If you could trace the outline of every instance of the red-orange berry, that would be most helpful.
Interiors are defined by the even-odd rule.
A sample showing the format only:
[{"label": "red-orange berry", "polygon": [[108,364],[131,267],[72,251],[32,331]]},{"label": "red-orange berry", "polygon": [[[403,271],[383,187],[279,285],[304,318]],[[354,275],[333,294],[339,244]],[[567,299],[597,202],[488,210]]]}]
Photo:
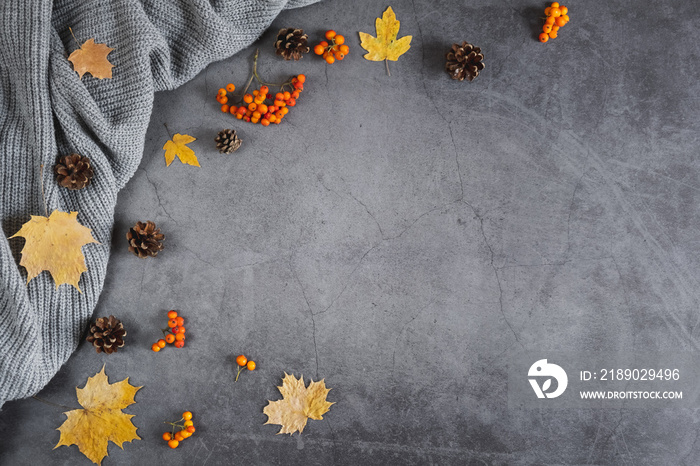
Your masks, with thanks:
[{"label": "red-orange berry", "polygon": [[179,333],[175,335],[175,340],[178,341],[184,341],[185,339],[185,335],[183,333]]},{"label": "red-orange berry", "polygon": [[548,34],[550,39],[556,39],[558,35],[556,31],[553,31]]},{"label": "red-orange berry", "polygon": [[260,121],[263,126],[269,126],[270,122],[268,119],[264,118],[262,118],[261,121]]},{"label": "red-orange berry", "polygon": [[196,430],[194,426],[192,424],[185,429],[191,434],[193,434]]},{"label": "red-orange berry", "polygon": [[166,341],[163,339],[159,339],[161,340],[158,340],[157,344],[161,349],[166,347]]},{"label": "red-orange berry", "polygon": [[331,40],[335,37],[336,37],[336,32],[333,30],[328,30],[325,34],[326,39]]},{"label": "red-orange berry", "polygon": [[226,90],[229,92],[234,92],[235,90],[235,85],[231,83],[229,83],[228,85],[227,83]]},{"label": "red-orange berry", "polygon": [[544,32],[540,34],[539,37],[540,42],[544,43],[548,41],[549,40],[549,36],[548,33]]},{"label": "red-orange berry", "polygon": [[564,17],[561,16],[556,18],[555,22],[557,26],[562,27],[566,24],[566,21]]},{"label": "red-orange berry", "polygon": [[349,47],[346,45],[342,45],[339,47],[339,51],[344,54],[347,55],[349,52]]},{"label": "red-orange berry", "polygon": [[173,449],[177,448],[179,444],[179,441],[173,439],[168,442],[169,447]]},{"label": "red-orange berry", "polygon": [[242,367],[246,365],[248,360],[247,359],[245,355],[239,355],[236,359],[237,364]]},{"label": "red-orange berry", "polygon": [[164,432],[162,436],[163,440],[168,441],[169,441],[173,438],[172,437],[171,433],[167,432]]},{"label": "red-orange berry", "polygon": [[186,411],[182,413],[182,418],[186,421],[188,421],[192,419],[193,417],[193,413],[189,411]]},{"label": "red-orange berry", "polygon": [[552,25],[548,24],[544,24],[546,25],[543,25],[542,29],[544,33],[548,33],[551,32],[552,28]]},{"label": "red-orange berry", "polygon": [[218,91],[218,95],[224,97],[222,96],[226,96],[227,92],[226,89],[222,88],[221,87]]},{"label": "red-orange berry", "polygon": [[225,104],[221,106],[221,111],[224,113],[228,113],[230,108],[229,105]]},{"label": "red-orange berry", "polygon": [[328,42],[325,41],[321,41],[319,45],[320,45],[325,48],[327,48],[329,46]]},{"label": "red-orange berry", "polygon": [[318,55],[322,55],[325,49],[324,48],[322,45],[319,44],[314,47],[314,53]]},{"label": "red-orange berry", "polygon": [[175,319],[177,323],[178,326],[180,326],[184,325],[184,318],[180,316]]},{"label": "red-orange berry", "polygon": [[248,361],[246,366],[248,370],[252,371],[256,369],[256,363],[253,361]]},{"label": "red-orange berry", "polygon": [[329,64],[333,64],[335,61],[335,57],[331,55],[325,57],[325,61]]},{"label": "red-orange berry", "polygon": [[336,35],[334,38],[335,43],[336,45],[340,45],[344,44],[345,40],[344,36],[340,35]]},{"label": "red-orange berry", "polygon": [[287,105],[291,107],[295,106],[296,105],[296,101],[295,99],[290,97],[286,102]]},{"label": "red-orange berry", "polygon": [[253,103],[253,96],[250,94],[245,94],[243,98],[243,101],[248,104],[250,104],[252,101]]},{"label": "red-orange berry", "polygon": [[171,344],[175,341],[175,335],[171,334],[169,334],[165,336],[165,339],[166,343]]},{"label": "red-orange berry", "polygon": [[297,81],[303,84],[306,80],[306,76],[303,74],[299,74],[297,77]]},{"label": "red-orange berry", "polygon": [[184,346],[184,341],[182,340],[180,341],[175,341],[174,346],[177,348],[183,348]]},{"label": "red-orange berry", "polygon": [[236,106],[230,106],[229,111],[232,115],[235,115],[237,111],[238,107]]},{"label": "red-orange berry", "polygon": [[168,327],[172,328],[177,326],[177,321],[174,319],[170,319],[168,322]]},{"label": "red-orange berry", "polygon": [[168,318],[171,319],[176,319],[178,315],[177,311],[173,310],[170,310],[168,313]]},{"label": "red-orange berry", "polygon": [[158,345],[157,343],[154,343],[151,348],[153,352],[159,352],[161,349]]}]

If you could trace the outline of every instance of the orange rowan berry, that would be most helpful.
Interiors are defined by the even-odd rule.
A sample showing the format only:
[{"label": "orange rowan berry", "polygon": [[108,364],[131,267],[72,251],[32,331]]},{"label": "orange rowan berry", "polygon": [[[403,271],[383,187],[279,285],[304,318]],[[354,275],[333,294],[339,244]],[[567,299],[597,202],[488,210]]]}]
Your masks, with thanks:
[{"label": "orange rowan berry", "polygon": [[226,96],[227,92],[226,89],[222,88],[221,87],[218,91],[218,95],[224,97],[222,96]]},{"label": "orange rowan berry", "polygon": [[156,344],[162,349],[163,347],[164,349],[166,345],[166,341],[164,339],[160,339]]},{"label": "orange rowan berry", "polygon": [[227,83],[226,90],[229,92],[234,92],[235,90],[235,85],[231,83],[229,83],[228,85]]},{"label": "orange rowan berry", "polygon": [[166,343],[171,344],[175,341],[175,335],[171,334],[169,334],[165,336],[165,339]]},{"label": "orange rowan berry", "polygon": [[181,432],[176,432],[174,436],[175,440],[179,442],[180,441],[184,440],[184,439]]},{"label": "orange rowan berry", "polygon": [[337,60],[341,60],[341,62],[344,58],[344,54],[343,54],[339,52],[335,52],[334,54],[334,58]]},{"label": "orange rowan berry", "polygon": [[184,341],[185,339],[185,335],[183,333],[179,333],[175,335],[175,340],[178,341]]},{"label": "orange rowan berry", "polygon": [[248,110],[251,110],[249,111],[254,112],[257,108],[258,103],[253,102],[248,104]]},{"label": "orange rowan berry", "polygon": [[238,109],[238,107],[236,106],[230,106],[229,111],[232,115],[236,114]]},{"label": "orange rowan berry", "polygon": [[325,49],[324,48],[322,45],[319,44],[314,47],[314,53],[318,55],[322,55]]},{"label": "orange rowan berry", "polygon": [[194,426],[189,426],[185,429],[191,434],[193,434],[196,430]]},{"label": "orange rowan berry", "polygon": [[544,12],[546,16],[550,16],[552,8],[550,7],[546,7],[548,8],[545,8]]},{"label": "orange rowan berry", "polygon": [[548,34],[551,39],[556,39],[558,35],[556,31],[553,31]]},{"label": "orange rowan berry", "polygon": [[555,23],[556,19],[557,18],[552,17],[548,17],[545,21],[545,24],[553,25]]},{"label": "orange rowan berry", "polygon": [[171,433],[167,432],[164,432],[162,436],[163,440],[168,441],[172,439]]},{"label": "orange rowan berry", "polygon": [[283,113],[283,115],[286,115],[289,111],[289,109],[285,107],[281,109],[280,109]]},{"label": "orange rowan berry", "polygon": [[242,367],[243,365],[244,367],[247,363],[247,359],[245,355],[239,355],[236,359],[237,364]]},{"label": "orange rowan berry", "polygon": [[553,2],[551,5],[552,8],[555,8],[560,6],[561,5],[557,2]]},{"label": "orange rowan berry", "polygon": [[344,36],[340,35],[336,35],[334,39],[336,45],[341,45],[345,43],[345,39]]},{"label": "orange rowan berry", "polygon": [[225,104],[221,106],[221,111],[225,113],[228,113],[230,108],[229,105]]},{"label": "orange rowan berry", "polygon": [[153,352],[158,352],[162,349],[157,345],[159,344],[154,343],[151,348]]},{"label": "orange rowan berry", "polygon": [[274,114],[270,114],[270,116],[266,118],[270,123],[276,123],[277,119],[277,118]]},{"label": "orange rowan berry", "polygon": [[283,92],[279,92],[275,94],[275,100],[284,100],[284,94]]},{"label": "orange rowan berry", "polygon": [[252,92],[253,96],[256,96],[256,98],[259,94],[259,90],[253,90]]},{"label": "orange rowan berry", "polygon": [[550,13],[552,14],[550,15],[556,18],[560,16],[561,16],[561,10],[557,7],[553,7]]},{"label": "orange rowan berry", "polygon": [[184,324],[184,318],[180,316],[181,317],[176,317],[176,321],[178,326],[183,326]]},{"label": "orange rowan berry", "polygon": [[260,87],[260,93],[264,96],[266,96],[269,90],[268,86],[264,85]]},{"label": "orange rowan berry", "polygon": [[346,45],[342,45],[339,47],[339,51],[345,55],[347,55],[349,52],[349,47]]},{"label": "orange rowan berry", "polygon": [[186,411],[182,413],[182,418],[186,421],[188,421],[192,419],[193,417],[193,413],[189,411]]},{"label": "orange rowan berry", "polygon": [[562,6],[560,7],[561,15],[564,16],[568,15],[568,8],[566,6]]},{"label": "orange rowan berry", "polygon": [[280,100],[285,100],[285,101],[291,98],[291,93],[287,91],[286,90],[283,94],[283,99]]},{"label": "orange rowan berry", "polygon": [[544,33],[548,33],[551,32],[552,28],[552,25],[548,24],[544,24],[542,29]]},{"label": "orange rowan berry", "polygon": [[185,439],[189,438],[192,434],[190,433],[185,429],[184,428],[181,432],[181,436]]},{"label": "orange rowan berry", "polygon": [[282,100],[275,100],[274,103],[275,106],[279,108],[280,107],[282,107],[286,105]]},{"label": "orange rowan berry", "polygon": [[555,25],[553,27],[552,25],[552,30],[553,32],[557,32],[560,28],[559,26]]},{"label": "orange rowan berry", "polygon": [[286,102],[288,106],[293,107],[296,105],[296,100],[290,97]]},{"label": "orange rowan berry", "polygon": [[262,118],[260,122],[263,126],[268,126],[270,125],[270,121],[268,119],[264,118]]},{"label": "orange rowan berry", "polygon": [[177,448],[179,444],[179,441],[173,439],[168,442],[169,447],[173,449]]},{"label": "orange rowan berry", "polygon": [[285,114],[284,114],[282,110],[278,110],[274,115],[276,116],[278,120],[283,118]]},{"label": "orange rowan berry", "polygon": [[179,316],[178,315],[177,311],[173,310],[170,310],[167,315],[168,315],[168,319],[175,319]]},{"label": "orange rowan berry", "polygon": [[253,96],[250,94],[245,94],[243,98],[243,101],[248,104],[250,104],[252,101],[253,103]]},{"label": "orange rowan berry", "polygon": [[336,37],[336,32],[333,30],[328,30],[325,34],[326,39],[331,40],[335,37]]},{"label": "orange rowan berry", "polygon": [[549,34],[544,32],[540,34],[539,37],[540,42],[544,43],[548,41],[549,39]]},{"label": "orange rowan berry", "polygon": [[260,104],[258,107],[258,111],[262,114],[264,115],[268,110],[268,106],[264,104]]},{"label": "orange rowan berry", "polygon": [[218,101],[222,104],[226,104],[228,101],[228,97],[225,96],[223,97]]},{"label": "orange rowan berry", "polygon": [[175,341],[174,346],[177,348],[183,348],[184,346],[184,341],[182,340],[180,341]]},{"label": "orange rowan berry", "polygon": [[294,90],[296,91],[292,92],[291,97],[295,99],[298,99],[300,95],[300,92],[298,90]]},{"label": "orange rowan berry", "polygon": [[187,331],[186,330],[185,326],[180,326],[179,329],[180,330],[179,333],[183,334]]},{"label": "orange rowan berry", "polygon": [[570,19],[568,15],[564,14],[566,15],[562,15],[562,18],[564,18],[565,22],[568,23]]},{"label": "orange rowan berry", "polygon": [[240,115],[245,115],[246,113],[246,108],[243,106],[242,106],[238,108],[237,113]]},{"label": "orange rowan berry", "polygon": [[327,48],[329,46],[328,42],[324,41],[321,41],[319,45],[324,46],[322,47]]},{"label": "orange rowan berry", "polygon": [[[185,420],[184,424],[183,422],[184,427],[192,426],[193,424],[193,422],[190,417],[190,419]],[[184,420],[184,417],[183,418]]]},{"label": "orange rowan berry", "polygon": [[333,64],[335,61],[335,57],[331,56],[333,55],[329,55],[325,57],[325,61],[329,64]]},{"label": "orange rowan berry", "polygon": [[562,17],[561,16],[556,18],[556,25],[560,27],[562,27],[566,24],[566,20]]},{"label": "orange rowan berry", "polygon": [[253,116],[250,121],[254,124],[256,124],[260,122],[259,118],[254,118]]},{"label": "orange rowan berry", "polygon": [[248,361],[246,366],[248,370],[252,371],[256,369],[256,363],[253,361]]},{"label": "orange rowan berry", "polygon": [[304,83],[306,80],[306,76],[303,74],[299,74],[297,77],[297,81],[301,83]]}]

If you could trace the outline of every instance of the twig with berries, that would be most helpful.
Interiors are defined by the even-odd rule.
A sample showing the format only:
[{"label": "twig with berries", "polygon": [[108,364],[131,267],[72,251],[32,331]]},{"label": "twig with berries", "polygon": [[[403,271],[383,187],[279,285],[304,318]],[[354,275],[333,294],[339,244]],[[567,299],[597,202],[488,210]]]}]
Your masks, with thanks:
[{"label": "twig with berries", "polygon": [[236,383],[240,375],[244,370],[252,371],[256,369],[256,364],[253,360],[248,360],[245,355],[239,355],[236,359],[238,366],[238,371],[235,380]]},{"label": "twig with berries", "polygon": [[158,352],[166,346],[166,344],[173,344],[177,348],[183,348],[185,343],[185,335],[186,329],[184,325],[185,321],[183,317],[179,316],[177,311],[171,310],[167,313],[168,319],[168,328],[161,329],[164,337],[153,344],[151,348],[153,352]]},{"label": "twig with berries", "polygon": [[[303,73],[292,77],[287,81],[282,83],[270,83],[263,80],[257,72],[258,51],[256,49],[252,73],[242,93],[238,95],[232,94],[233,101],[229,99],[228,92],[233,93],[237,87],[230,82],[225,88],[219,88],[216,98],[221,105],[221,112],[233,114],[237,119],[268,126],[273,123],[278,125],[289,112],[289,107],[294,107],[304,87],[307,78]],[[247,92],[254,78],[260,86],[251,93]],[[273,95],[270,91],[270,87],[279,87],[280,91]]]},{"label": "twig with berries", "polygon": [[314,53],[321,56],[329,64],[333,64],[337,60],[342,61],[349,52],[349,46],[345,44],[345,39],[343,35],[338,34],[333,30],[328,30],[325,34],[326,39],[314,47]]},{"label": "twig with berries", "polygon": [[[189,410],[182,413],[182,418],[176,422],[163,422],[172,426],[171,431],[163,433],[162,437],[164,441],[168,442],[169,447],[173,449],[178,448],[179,443],[193,435],[196,430],[192,419],[193,415]],[[179,429],[177,433],[175,429]]]}]

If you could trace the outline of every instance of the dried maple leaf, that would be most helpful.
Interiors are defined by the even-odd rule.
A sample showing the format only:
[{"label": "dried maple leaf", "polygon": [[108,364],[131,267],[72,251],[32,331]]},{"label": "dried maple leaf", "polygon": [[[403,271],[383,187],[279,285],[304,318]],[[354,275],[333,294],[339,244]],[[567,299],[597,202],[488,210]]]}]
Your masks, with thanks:
[{"label": "dried maple leaf", "polygon": [[81,274],[87,270],[84,256],[82,252],[82,246],[92,243],[98,243],[93,237],[90,229],[80,224],[77,219],[78,212],[62,212],[55,209],[49,217],[39,216],[32,216],[12,238],[19,237],[24,237],[26,242],[21,252],[20,265],[24,266],[27,271],[27,283],[46,269],[55,280],[56,288],[60,285],[66,283],[71,285],[81,291],[78,285]]},{"label": "dried maple leaf", "polygon": [[88,39],[79,49],[72,52],[68,58],[81,80],[85,73],[89,73],[94,77],[101,79],[108,78],[112,78],[112,68],[115,66],[108,61],[107,56],[114,49],[100,43],[95,43],[95,39]]},{"label": "dried maple leaf", "polygon": [[173,138],[165,143],[163,147],[165,151],[166,166],[169,166],[173,161],[176,155],[182,163],[200,167],[198,160],[193,150],[185,145],[196,140],[197,139],[186,134],[184,135],[176,133]]},{"label": "dried maple leaf", "polygon": [[388,7],[381,18],[376,18],[376,26],[377,38],[367,33],[359,32],[361,42],[361,46],[369,52],[363,56],[365,59],[373,61],[384,61],[387,65],[387,71],[390,75],[387,60],[397,61],[399,57],[410,49],[410,43],[413,36],[405,36],[397,40],[400,24],[395,15],[391,7]]},{"label": "dried maple leaf", "polygon": [[264,407],[263,411],[268,417],[266,424],[278,424],[283,426],[278,433],[287,433],[292,434],[297,431],[301,433],[306,425],[307,419],[322,420],[322,415],[329,411],[330,406],[335,403],[326,401],[326,397],[330,390],[326,388],[324,379],[319,382],[311,381],[306,388],[302,375],[299,380],[285,372],[282,386],[278,388],[284,399],[276,401],[268,401],[268,405]]},{"label": "dried maple leaf", "polygon": [[108,442],[111,441],[123,449],[123,443],[141,439],[137,434],[137,429],[131,421],[132,415],[123,413],[121,410],[136,402],[134,398],[137,391],[141,388],[130,385],[127,378],[114,384],[109,384],[104,365],[102,370],[94,376],[89,378],[83,388],[76,388],[78,402],[85,409],[78,409],[66,412],[67,419],[58,429],[61,434],[58,444],[54,447],[76,445],[83,454],[94,463],[99,465],[104,457],[108,455]]}]

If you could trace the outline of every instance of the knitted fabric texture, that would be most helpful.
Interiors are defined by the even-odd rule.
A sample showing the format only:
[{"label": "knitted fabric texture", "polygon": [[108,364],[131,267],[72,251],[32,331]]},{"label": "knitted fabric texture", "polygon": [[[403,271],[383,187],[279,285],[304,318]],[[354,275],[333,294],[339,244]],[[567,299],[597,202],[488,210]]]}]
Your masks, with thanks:
[{"label": "knitted fabric texture", "polygon": [[[256,40],[281,10],[313,3],[307,0],[4,0],[0,1],[0,219],[3,235],[0,239],[0,407],[9,400],[30,396],[44,387],[73,352],[93,312],[105,278],[117,194],[136,171],[142,155],[155,92],[174,88],[189,80],[211,62],[227,58]],[[47,210],[79,211],[78,220],[91,229],[98,243],[82,247],[88,268],[79,281],[83,294],[67,284],[57,288],[47,271],[26,284],[26,271],[18,265],[23,239],[7,240],[33,215],[45,215],[40,168],[42,164]],[[81,81],[66,56],[79,47],[68,29],[82,42],[90,38],[114,48],[108,58],[114,64],[113,79],[98,80],[86,74]],[[96,175],[88,187],[77,192],[58,187],[51,169],[59,155],[76,152],[91,159]]]}]

